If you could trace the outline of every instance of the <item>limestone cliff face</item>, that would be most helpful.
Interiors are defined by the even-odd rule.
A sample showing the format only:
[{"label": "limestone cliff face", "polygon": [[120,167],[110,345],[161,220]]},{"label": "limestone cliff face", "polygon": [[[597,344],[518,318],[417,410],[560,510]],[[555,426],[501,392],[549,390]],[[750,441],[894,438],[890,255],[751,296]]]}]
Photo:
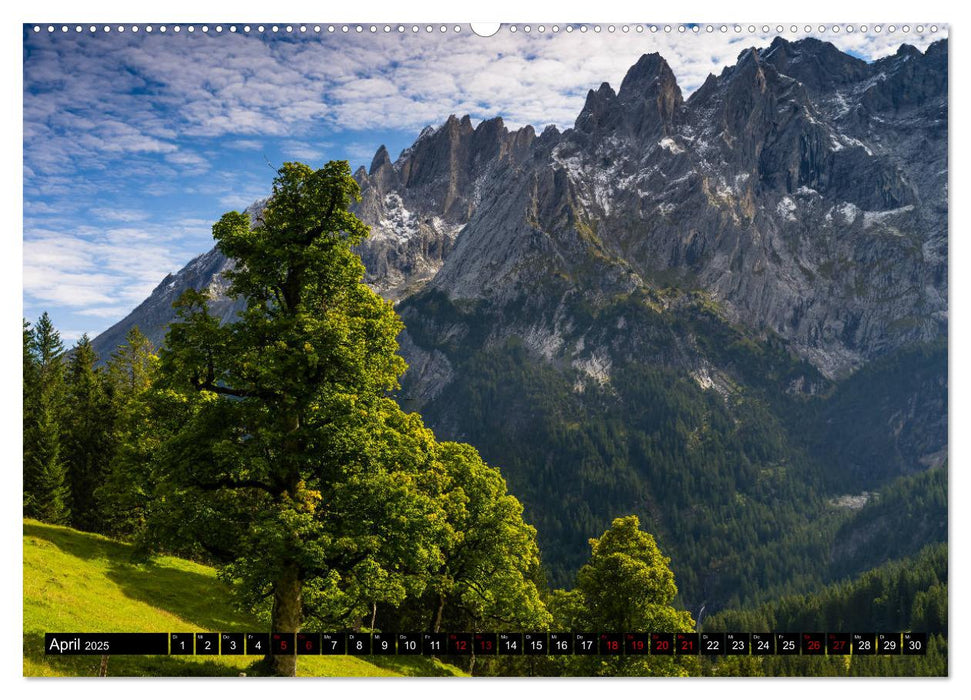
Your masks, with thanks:
[{"label": "limestone cliff face", "polygon": [[[551,127],[538,137],[531,126],[510,132],[499,117],[473,126],[469,118],[450,117],[439,127],[428,127],[394,162],[384,146],[355,175],[363,193],[356,213],[371,226],[372,235],[360,248],[370,286],[397,302],[427,287],[454,299],[486,304],[498,309],[527,300],[537,319],[532,330],[513,325],[493,329],[492,337],[528,333],[554,337],[557,325],[580,323],[562,304],[565,296],[594,302],[621,294],[672,287],[708,293],[730,319],[758,332],[773,332],[830,379],[846,376],[864,364],[907,344],[942,337],[947,328],[947,45],[939,41],[924,53],[905,45],[894,55],[869,65],[813,38],[793,43],[777,38],[768,48],[743,50],[735,65],[712,77],[686,101],[666,60],[657,54],[645,55],[630,69],[617,91],[605,83],[590,92],[573,128],[561,133]],[[170,303],[184,288],[215,286],[217,312],[229,318],[239,306],[218,294],[226,286],[221,274],[232,264],[213,250],[168,278],[130,316],[95,340],[102,355],[119,343],[128,327],[136,323],[157,343],[172,317]],[[404,347],[439,385],[451,376],[441,357],[409,340]],[[615,351],[588,346],[573,361],[587,362]]]},{"label": "limestone cliff face", "polygon": [[[567,586],[589,552],[588,540],[621,513],[637,513],[676,561],[681,593],[694,609],[723,605],[749,577],[742,570],[788,551],[793,533],[826,508],[858,503],[893,479],[947,464],[947,45],[940,41],[923,53],[904,45],[896,54],[869,65],[822,42],[776,40],[768,47],[741,51],[737,61],[685,99],[668,64],[657,54],[641,56],[616,89],[605,83],[590,91],[572,129],[508,130],[499,117],[477,124],[454,116],[424,131],[395,160],[383,146],[355,175],[363,198],[354,211],[372,230],[360,247],[368,284],[395,304],[407,328],[397,340],[409,368],[395,397],[408,410],[418,410],[439,439],[468,441],[499,467],[536,527],[555,585]],[[158,345],[173,317],[172,303],[186,288],[210,289],[214,314],[231,320],[243,303],[227,296],[226,274],[234,265],[214,249],[164,279],[144,303],[93,342],[106,358],[135,323]],[[852,576],[890,525],[868,526],[865,520],[848,522],[820,571]],[[915,513],[908,537],[877,554],[900,556],[947,535],[937,521]],[[764,537],[755,548],[740,524],[756,512]]]},{"label": "limestone cliff face", "polygon": [[425,129],[414,144],[393,163],[383,145],[376,153],[369,170],[359,169],[355,176],[361,186],[363,200],[356,211],[372,228],[372,235],[360,250],[368,272],[368,283],[385,296],[397,300],[415,291],[434,276],[452,249],[459,233],[479,205],[483,183],[504,165],[520,161],[529,151],[535,136],[532,126],[510,133],[500,118],[485,121],[473,128],[468,115],[461,120],[452,115],[441,127]]},{"label": "limestone cliff face", "polygon": [[909,47],[870,66],[814,39],[790,44],[779,38],[768,49],[743,51],[738,61],[683,102],[668,65],[657,55],[643,57],[629,72],[617,94],[607,83],[589,94],[574,129],[533,149],[531,157],[482,187],[486,194],[432,284],[454,298],[508,299],[522,292],[542,295],[552,273],[570,276],[593,263],[597,273],[577,282],[591,296],[625,287],[674,285],[709,291],[735,322],[777,333],[828,377],[843,377],[868,361],[905,344],[938,338],[946,333],[947,226],[946,221],[946,66],[944,44],[934,44],[925,55]]}]

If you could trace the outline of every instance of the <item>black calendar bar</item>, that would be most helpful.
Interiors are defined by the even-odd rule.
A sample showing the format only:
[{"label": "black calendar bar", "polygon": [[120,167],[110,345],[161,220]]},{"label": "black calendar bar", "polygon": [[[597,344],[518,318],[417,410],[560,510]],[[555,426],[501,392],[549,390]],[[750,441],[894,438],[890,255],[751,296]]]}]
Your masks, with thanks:
[{"label": "black calendar bar", "polygon": [[45,655],[169,655],[169,634],[165,633],[46,633],[45,638]]},{"label": "black calendar bar", "polygon": [[242,655],[261,656],[266,654],[333,655],[510,655],[598,655],[621,656],[661,655],[700,655],[704,656],[747,655],[845,656],[850,655],[923,655],[927,653],[927,634],[922,632],[845,633],[841,632],[753,633],[575,632],[403,633],[390,632],[362,633],[358,632],[242,633],[180,632],[170,633],[46,633],[44,642],[46,655]]}]

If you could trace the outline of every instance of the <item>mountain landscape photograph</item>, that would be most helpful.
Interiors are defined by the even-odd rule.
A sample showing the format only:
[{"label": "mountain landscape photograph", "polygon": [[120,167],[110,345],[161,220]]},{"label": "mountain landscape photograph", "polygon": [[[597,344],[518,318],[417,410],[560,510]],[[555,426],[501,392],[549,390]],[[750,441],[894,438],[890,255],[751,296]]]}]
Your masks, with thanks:
[{"label": "mountain landscape photograph", "polygon": [[[24,676],[948,676],[948,43],[946,26],[871,27],[704,25],[503,25],[494,37],[476,36],[466,25],[211,25],[24,27]],[[923,635],[921,653],[756,654],[587,655],[465,653],[450,643],[435,654],[382,656],[378,644],[401,633],[493,635],[612,634],[841,634]],[[225,633],[259,633],[367,635],[373,654],[202,655],[162,656],[46,654],[45,633]]]}]

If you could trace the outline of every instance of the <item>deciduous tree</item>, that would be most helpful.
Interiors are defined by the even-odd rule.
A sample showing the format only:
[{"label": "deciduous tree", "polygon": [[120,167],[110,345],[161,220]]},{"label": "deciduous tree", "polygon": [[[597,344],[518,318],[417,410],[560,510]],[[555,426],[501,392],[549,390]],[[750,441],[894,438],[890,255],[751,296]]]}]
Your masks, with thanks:
[{"label": "deciduous tree", "polygon": [[[589,561],[578,572],[576,592],[556,592],[553,610],[568,617],[566,622],[587,631],[624,632],[686,632],[694,630],[694,621],[687,611],[676,609],[672,604],[677,593],[674,576],[668,565],[670,560],[663,556],[652,535],[641,530],[638,517],[632,515],[614,520],[610,529],[599,538],[590,540],[592,552]],[[573,672],[588,675],[689,675],[697,671],[697,660],[690,657],[631,657],[620,658],[578,657],[570,662]]]},{"label": "deciduous tree", "polygon": [[[406,367],[397,352],[396,337],[403,327],[392,306],[363,284],[364,266],[352,248],[365,238],[368,228],[347,209],[360,193],[346,162],[331,162],[316,171],[303,164],[287,163],[279,170],[269,202],[254,223],[244,213],[228,212],[212,229],[220,251],[237,262],[231,274],[229,293],[247,304],[236,319],[224,324],[208,312],[206,294],[188,291],[178,303],[180,320],[171,325],[161,356],[160,405],[167,406],[173,433],[159,451],[160,494],[154,503],[157,519],[168,524],[151,530],[189,536],[222,564],[223,575],[241,584],[252,602],[269,598],[273,631],[297,632],[306,621],[362,621],[376,603],[392,603],[420,593],[430,569],[441,559],[440,543],[447,537],[447,523],[427,481],[440,478],[429,433],[385,396]],[[295,656],[270,657],[274,673],[293,675]]]}]

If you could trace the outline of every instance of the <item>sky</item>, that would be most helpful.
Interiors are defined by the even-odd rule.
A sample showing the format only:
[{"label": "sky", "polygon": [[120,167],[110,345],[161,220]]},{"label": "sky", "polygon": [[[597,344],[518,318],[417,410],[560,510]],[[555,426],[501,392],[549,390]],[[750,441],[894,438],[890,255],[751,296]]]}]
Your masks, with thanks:
[{"label": "sky", "polygon": [[[40,26],[24,25],[23,68],[23,315],[31,321],[47,310],[69,345],[85,332],[93,336],[118,321],[142,301],[165,276],[212,247],[211,226],[226,210],[240,210],[268,193],[276,168],[289,159],[319,165],[336,158],[367,167],[382,143],[394,156],[413,142],[422,127],[469,113],[474,122],[500,115],[511,129],[531,123],[539,132],[548,124],[569,129],[582,107],[587,91],[606,81],[617,89],[628,68],[643,54],[658,51],[671,66],[686,97],[712,73],[734,64],[742,49],[769,45],[778,28],[720,25],[692,27],[639,25],[559,25],[506,25],[492,38],[476,37],[467,25],[402,26],[336,26],[289,25],[228,25],[188,26],[138,25],[111,25],[111,31]],[[922,49],[946,35],[946,28],[927,26],[850,32],[784,26],[786,38],[820,37],[867,61],[894,53],[902,42]]]}]

